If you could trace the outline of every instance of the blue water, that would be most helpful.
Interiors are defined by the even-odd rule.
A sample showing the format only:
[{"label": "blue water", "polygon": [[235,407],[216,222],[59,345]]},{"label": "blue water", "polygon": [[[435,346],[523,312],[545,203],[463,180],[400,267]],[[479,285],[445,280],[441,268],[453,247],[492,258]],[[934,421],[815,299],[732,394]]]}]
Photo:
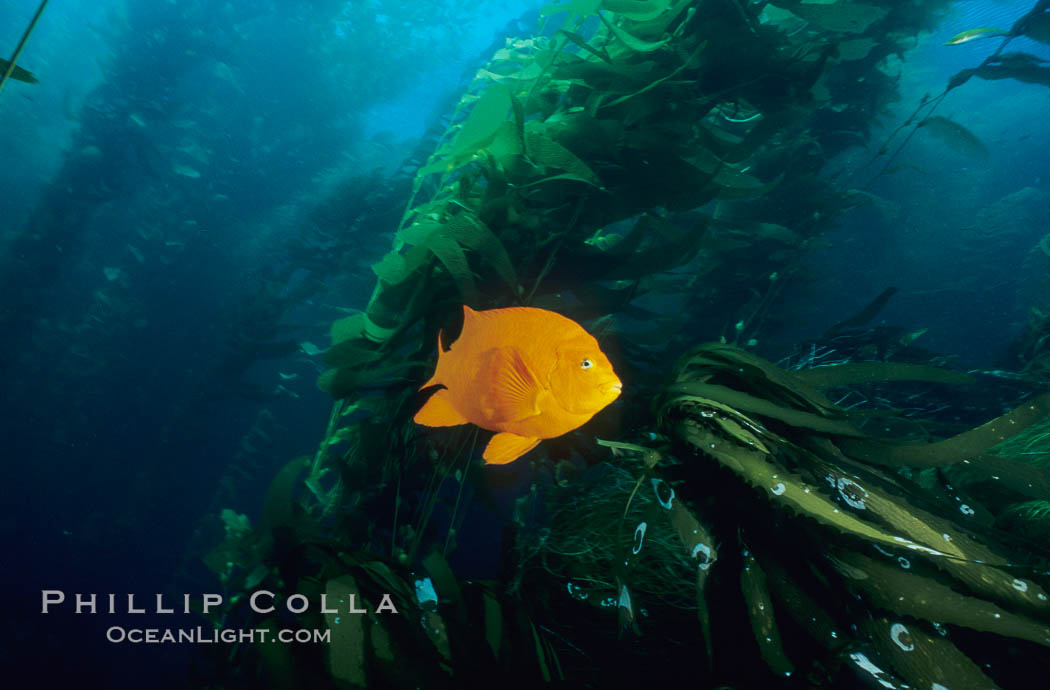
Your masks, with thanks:
[{"label": "blue water", "polygon": [[[0,265],[30,267],[19,299],[31,326],[0,336],[23,359],[5,363],[0,404],[0,454],[5,482],[0,512],[4,604],[0,616],[0,662],[39,687],[63,687],[86,677],[96,687],[186,686],[191,649],[107,646],[101,635],[114,618],[39,613],[40,589],[151,594],[177,587],[206,592],[215,585],[199,562],[201,533],[215,530],[217,510],[230,507],[257,520],[268,480],[291,456],[312,453],[328,418],[331,400],[314,385],[322,365],[299,349],[301,342],[325,347],[331,321],[365,305],[375,279],[368,267],[390,247],[390,231],[361,231],[354,220],[375,204],[388,204],[395,225],[408,191],[390,177],[448,111],[512,20],[531,28],[540,2],[503,0],[325,1],[98,0],[51,3],[20,61],[41,83],[8,82],[0,98]],[[1048,226],[1028,224],[982,232],[980,210],[1026,187],[1048,193],[1050,89],[1015,82],[975,80],[951,94],[938,111],[971,129],[992,150],[989,162],[977,164],[933,138],[917,137],[900,159],[911,167],[877,181],[870,189],[897,209],[891,217],[865,207],[848,215],[807,260],[811,278],[793,324],[774,337],[778,346],[818,335],[892,285],[901,291],[878,319],[918,330],[930,350],[952,352],[973,366],[991,366],[1023,328],[1032,297],[1021,264]],[[891,70],[900,70],[901,100],[881,117],[873,146],[897,126],[925,92],[937,92],[956,71],[973,66],[996,47],[993,40],[946,48],[945,39],[974,25],[1008,27],[1031,3],[965,1]],[[343,211],[358,245],[353,265],[297,266],[297,232],[316,224],[315,203],[349,180],[355,185],[358,208]],[[38,3],[18,0],[0,5],[0,54],[9,55]],[[835,164],[846,187],[866,185],[872,170],[861,170],[871,152],[853,148]],[[16,238],[35,223],[61,228],[38,256],[20,256]],[[462,566],[483,573],[495,565],[476,553],[463,558]],[[1019,40],[1011,47],[1050,58],[1050,46]],[[497,541],[495,523],[482,526],[483,539]],[[360,181],[375,170],[383,186]]]}]

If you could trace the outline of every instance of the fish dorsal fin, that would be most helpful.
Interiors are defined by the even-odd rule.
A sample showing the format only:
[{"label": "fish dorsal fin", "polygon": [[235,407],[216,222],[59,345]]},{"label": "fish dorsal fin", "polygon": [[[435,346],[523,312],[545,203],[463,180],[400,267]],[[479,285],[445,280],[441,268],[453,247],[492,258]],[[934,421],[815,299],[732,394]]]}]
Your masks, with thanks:
[{"label": "fish dorsal fin", "polygon": [[511,345],[488,350],[484,356],[487,364],[482,368],[481,374],[486,384],[481,406],[492,422],[499,423],[518,421],[539,415],[541,411],[537,403],[542,389],[537,379],[524,360],[519,350]]},{"label": "fish dorsal fin", "polygon": [[432,395],[414,417],[414,421],[418,424],[431,427],[437,427],[454,426],[468,423],[467,419],[454,408],[449,391],[445,389],[441,389]]},{"label": "fish dorsal fin", "polygon": [[540,442],[540,438],[521,436],[510,433],[505,432],[496,434],[490,441],[483,452],[483,458],[487,464],[505,464],[511,462],[532,449]]}]

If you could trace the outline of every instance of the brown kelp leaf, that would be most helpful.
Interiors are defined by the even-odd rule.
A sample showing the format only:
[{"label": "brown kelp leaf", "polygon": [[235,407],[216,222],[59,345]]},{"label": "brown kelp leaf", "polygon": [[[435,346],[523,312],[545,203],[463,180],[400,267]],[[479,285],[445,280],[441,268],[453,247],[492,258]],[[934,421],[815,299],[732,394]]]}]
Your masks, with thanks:
[{"label": "brown kelp leaf", "polygon": [[998,690],[998,686],[974,662],[946,638],[930,636],[919,626],[910,621],[898,621],[882,617],[863,621],[864,629],[872,639],[878,652],[913,688],[979,688],[983,690]]},{"label": "brown kelp leaf", "polygon": [[765,574],[752,554],[746,548],[742,551],[745,554],[740,578],[741,590],[748,608],[752,629],[762,657],[769,668],[775,675],[786,677],[792,674],[794,668],[783,648],[775,618],[772,600],[767,587]]},{"label": "brown kelp leaf", "polygon": [[751,485],[762,490],[770,500],[791,508],[798,513],[857,537],[887,545],[935,555],[946,555],[941,552],[888,532],[839,509],[835,503],[820,492],[819,488],[808,484],[800,477],[766,460],[767,456],[759,451],[743,448],[723,439],[694,421],[686,419],[675,423],[674,433],[699,451],[712,456]]},{"label": "brown kelp leaf", "polygon": [[1027,640],[1050,647],[1050,626],[1008,611],[990,602],[961,594],[932,578],[913,573],[900,565],[881,562],[855,552],[836,551],[829,558],[833,565],[875,606],[897,614],[935,622],[957,625],[1004,636]]},{"label": "brown kelp leaf", "polygon": [[931,467],[954,464],[981,454],[993,446],[1021,432],[1050,413],[1050,394],[1043,394],[1031,399],[1012,411],[992,420],[981,426],[948,439],[934,443],[893,445],[858,439],[842,439],[838,445],[848,455],[877,465]]},{"label": "brown kelp leaf", "polygon": [[926,118],[919,123],[918,127],[922,128],[952,148],[961,153],[976,159],[984,160],[990,157],[989,150],[980,139],[964,126],[950,119],[939,116],[932,116]]},{"label": "brown kelp leaf", "polygon": [[873,382],[898,381],[922,381],[949,384],[970,384],[976,379],[964,373],[926,365],[882,362],[851,362],[845,364],[816,367],[795,372],[800,379],[815,388],[819,389]]}]

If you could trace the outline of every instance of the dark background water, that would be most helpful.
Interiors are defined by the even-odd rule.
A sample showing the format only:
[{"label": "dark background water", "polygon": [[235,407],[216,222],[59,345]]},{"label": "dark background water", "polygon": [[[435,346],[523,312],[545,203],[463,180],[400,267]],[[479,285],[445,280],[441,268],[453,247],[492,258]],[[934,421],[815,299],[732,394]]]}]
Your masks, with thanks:
[{"label": "dark background water", "polygon": [[[49,688],[87,678],[110,687],[184,685],[192,648],[107,645],[102,632],[128,617],[40,613],[40,589],[106,593],[202,592],[217,586],[198,561],[209,538],[221,535],[217,512],[227,507],[257,518],[268,478],[292,456],[312,452],[327,419],[330,401],[314,385],[320,366],[298,343],[326,344],[328,323],[365,303],[374,280],[368,266],[385,251],[408,193],[394,173],[440,117],[516,16],[529,26],[536,2],[230,2],[128,2],[52,3],[21,61],[42,83],[9,83],[0,95],[0,276],[10,327],[0,334],[0,453],[5,481],[0,516],[5,604],[0,615],[0,661],[13,679]],[[1050,92],[1034,86],[976,81],[954,93],[939,112],[963,123],[990,145],[991,160],[977,163],[935,139],[918,136],[901,160],[910,166],[870,187],[895,211],[857,210],[830,234],[787,299],[793,318],[758,348],[773,358],[846,317],[891,284],[900,291],[879,319],[911,329],[926,328],[925,347],[959,355],[969,367],[994,367],[1023,325],[1036,277],[1025,270],[1027,254],[1048,228],[1037,222],[1048,175]],[[923,39],[902,65],[900,107],[879,117],[888,130],[957,70],[975,65],[992,48],[980,43],[945,49],[945,38],[974,25],[1008,26],[1029,4],[963,2],[937,33]],[[21,0],[0,7],[0,50],[12,48],[37,3]],[[865,184],[869,154],[857,148],[834,166],[847,187]],[[354,260],[330,261],[330,244],[352,241]],[[482,571],[492,563],[479,557],[465,565]],[[346,202],[334,210],[322,202],[337,195]]]}]

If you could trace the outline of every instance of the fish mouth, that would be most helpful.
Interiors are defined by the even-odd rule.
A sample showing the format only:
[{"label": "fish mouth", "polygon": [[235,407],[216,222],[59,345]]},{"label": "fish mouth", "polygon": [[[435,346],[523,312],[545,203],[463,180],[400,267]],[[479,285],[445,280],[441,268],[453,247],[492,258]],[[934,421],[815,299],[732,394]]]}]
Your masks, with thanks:
[{"label": "fish mouth", "polygon": [[618,382],[614,383],[609,386],[609,391],[618,395],[622,393],[623,383],[618,381]]}]

